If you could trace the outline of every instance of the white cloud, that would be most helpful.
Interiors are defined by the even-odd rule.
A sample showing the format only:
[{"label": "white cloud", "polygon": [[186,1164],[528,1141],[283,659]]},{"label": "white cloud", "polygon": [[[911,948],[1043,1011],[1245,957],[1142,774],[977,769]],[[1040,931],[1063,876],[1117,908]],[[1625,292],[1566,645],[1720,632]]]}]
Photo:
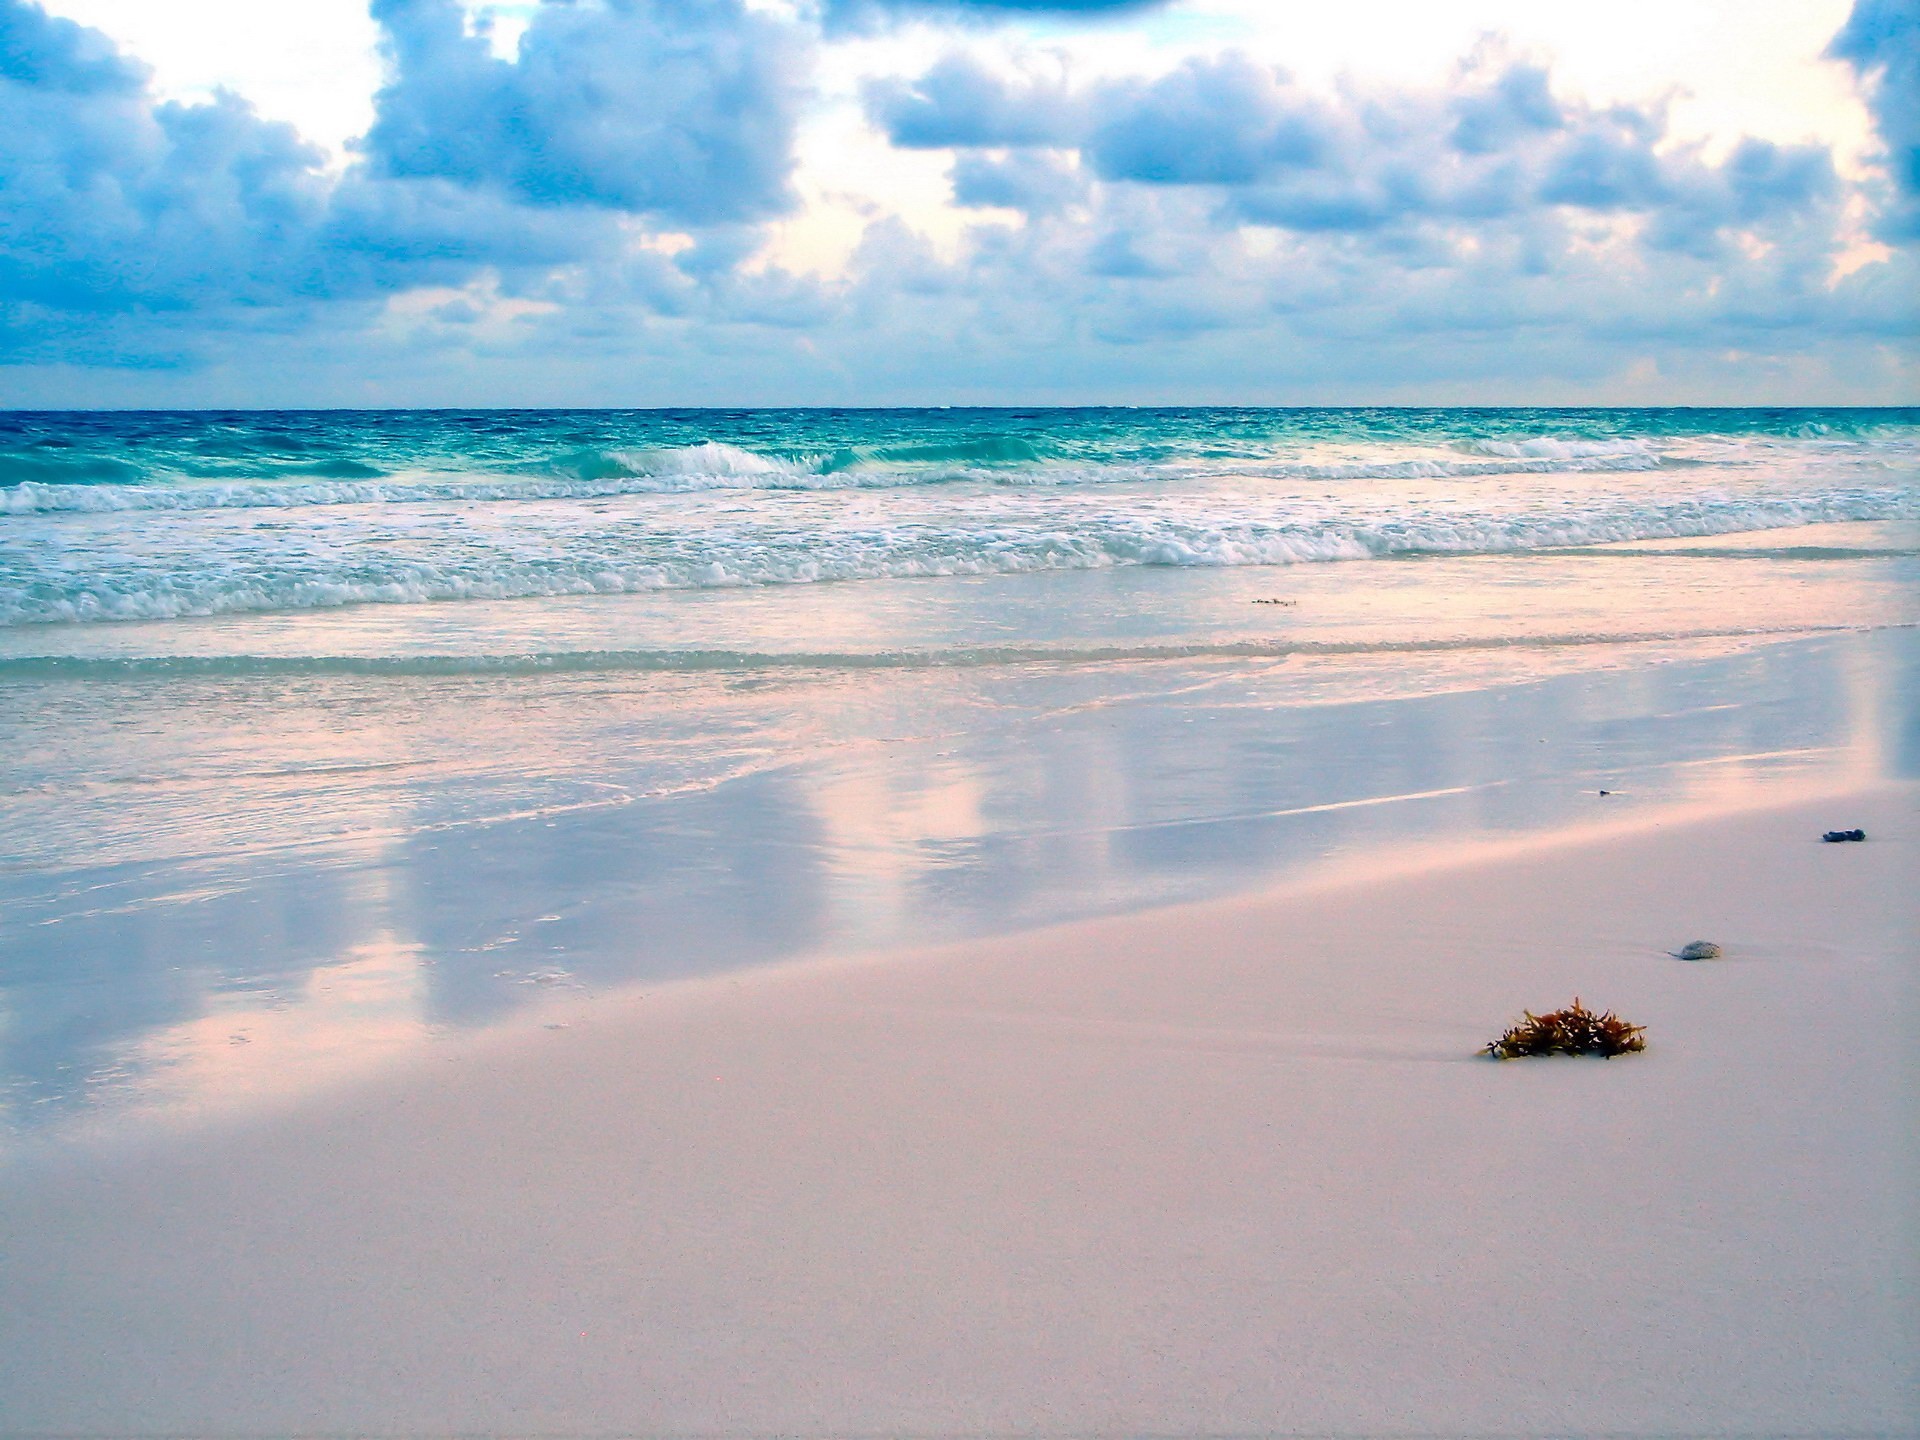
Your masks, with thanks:
[{"label": "white cloud", "polygon": [[347,140],[363,132],[372,118],[372,96],[379,82],[378,32],[362,0],[87,0],[47,0],[44,9],[105,32],[155,70],[159,92],[166,98],[201,101],[221,87],[244,96],[265,116],[292,123],[308,139],[338,154]]},{"label": "white cloud", "polygon": [[[905,21],[820,39],[816,0],[387,1],[391,17],[459,5],[486,42],[461,61],[457,99],[423,69],[380,102],[412,129],[373,131],[381,37],[361,0],[46,0],[46,9],[99,27],[154,70],[154,94],[95,110],[86,124],[123,128],[111,183],[144,185],[145,203],[64,233],[56,186],[12,220],[18,255],[0,254],[0,323],[13,285],[31,284],[33,360],[72,384],[71,362],[182,365],[148,380],[154,399],[195,383],[245,385],[289,336],[274,383],[326,388],[330,363],[397,400],[594,399],[600,376],[646,375],[658,401],[1260,398],[1739,398],[1740,384],[1847,384],[1862,398],[1912,387],[1913,259],[1886,225],[1890,193],[1856,72],[1824,56],[1850,0],[1621,0],[1607,7],[1536,0],[1189,0],[1092,24],[1011,8],[905,7]],[[665,175],[641,143],[691,108],[709,147]],[[681,90],[701,103],[646,110],[654,35],[668,36]],[[267,152],[300,223],[261,225],[281,191],[248,185]],[[194,174],[188,132],[218,121],[233,141],[204,149],[226,173]],[[594,36],[597,82],[569,88],[566,47]],[[332,148],[332,174],[318,171],[274,120]],[[767,66],[723,64],[749,30],[764,41]],[[781,94],[733,95],[739,77],[765,73]],[[959,52],[944,99],[920,79]],[[38,152],[0,137],[0,169]],[[733,393],[698,392],[721,374]]]}]

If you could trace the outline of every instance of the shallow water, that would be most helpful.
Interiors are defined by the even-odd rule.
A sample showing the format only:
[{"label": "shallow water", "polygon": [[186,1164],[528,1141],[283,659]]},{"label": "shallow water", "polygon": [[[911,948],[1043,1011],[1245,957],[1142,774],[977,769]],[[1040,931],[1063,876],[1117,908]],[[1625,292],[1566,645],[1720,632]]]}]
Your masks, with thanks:
[{"label": "shallow water", "polygon": [[0,444],[0,1099],[15,1137],[159,1109],[218,1107],[301,1090],[569,997],[799,957],[952,939],[1270,884],[1354,854],[1599,823],[1649,807],[1726,803],[1920,773],[1920,573],[1916,412],[1101,412],[685,415],[6,417]]},{"label": "shallow water", "polygon": [[1347,855],[1607,821],[1647,806],[1762,799],[1769,793],[1920,773],[1920,643],[1912,629],[1763,644],[1731,654],[1589,646],[1564,673],[1463,688],[1454,658],[1393,656],[749,674],[571,673],[509,677],[334,675],[14,681],[4,698],[36,712],[10,768],[34,782],[8,804],[10,865],[0,873],[4,1094],[16,1134],[154,1107],[213,1107],[301,1089],[532,1009],[538,1001],[806,956],[958,938],[1268,884]]}]

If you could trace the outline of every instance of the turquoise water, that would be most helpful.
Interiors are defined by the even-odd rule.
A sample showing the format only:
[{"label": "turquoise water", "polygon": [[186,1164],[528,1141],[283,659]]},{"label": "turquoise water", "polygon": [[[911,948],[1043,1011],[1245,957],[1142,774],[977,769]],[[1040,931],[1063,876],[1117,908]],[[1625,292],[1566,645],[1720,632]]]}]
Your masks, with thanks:
[{"label": "turquoise water", "polygon": [[1163,410],[1159,409],[737,412],[439,412],[12,415],[0,418],[0,628],[501,599],[646,593],[1137,567],[1221,569],[1542,550],[1643,540],[1729,536],[1815,523],[1910,520],[1920,515],[1920,410]]},{"label": "turquoise water", "polygon": [[[1377,472],[1383,465],[1427,463],[1435,473],[1502,473],[1575,461],[1590,469],[1649,468],[1675,460],[1712,458],[1688,447],[1773,446],[1809,455],[1857,450],[1912,453],[1920,438],[1920,409],[1125,409],[638,411],[14,412],[0,417],[0,486],[96,486],[95,500],[39,488],[11,498],[11,508],[173,504],[120,487],[207,489],[210,505],[222,485],[258,486],[224,501],[265,500],[276,486],[287,505],[401,492],[399,485],[491,481],[491,492],[531,494],[555,482],[631,491],[735,485],[739,488],[905,485],[974,479],[1027,483],[1106,477],[1167,480],[1203,468]],[[386,483],[388,491],[331,490],[327,482]]]}]

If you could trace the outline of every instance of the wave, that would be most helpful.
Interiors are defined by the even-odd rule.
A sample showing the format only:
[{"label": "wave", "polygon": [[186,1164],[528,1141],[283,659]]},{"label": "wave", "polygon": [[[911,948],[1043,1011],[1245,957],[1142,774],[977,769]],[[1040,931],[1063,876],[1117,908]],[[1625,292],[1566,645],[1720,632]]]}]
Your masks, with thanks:
[{"label": "wave", "polygon": [[0,486],[29,485],[44,487],[108,484],[133,485],[152,477],[144,467],[112,456],[80,454],[68,456],[11,454],[0,456]]},{"label": "wave", "polygon": [[1083,664],[1249,658],[1272,659],[1577,648],[1733,639],[1765,639],[1920,628],[1911,624],[1896,622],[1856,626],[1796,625],[1609,632],[1585,631],[1520,635],[1367,641],[1257,639],[1100,645],[1000,645],[868,651],[760,651],[725,649],[604,649],[503,654],[163,655],[91,655],[0,656],[0,679],[168,679],[223,678],[248,675],[409,677],[636,672],[672,673],[758,671],[957,669],[1036,664]]},{"label": "wave", "polygon": [[553,473],[563,478],[573,478],[591,482],[631,479],[710,481],[784,479],[796,482],[818,473],[817,467],[807,462],[771,456],[726,443],[711,441],[685,447],[586,449],[568,453],[553,463]]},{"label": "wave", "polygon": [[1176,518],[1154,511],[1106,510],[1060,518],[1053,523],[906,523],[876,528],[807,530],[715,526],[651,533],[622,525],[543,536],[530,553],[520,537],[455,546],[347,544],[323,530],[306,547],[283,551],[198,551],[167,561],[150,560],[137,550],[121,561],[95,555],[85,568],[33,567],[33,555],[16,547],[9,579],[0,580],[0,626],[155,619],[380,603],[397,604],[1022,573],[1132,566],[1239,567],[1436,555],[1498,554],[1739,533],[1843,521],[1873,521],[1920,517],[1920,497],[1905,490],[1849,490],[1792,498],[1701,499],[1623,506],[1610,512],[1427,513],[1318,521]]},{"label": "wave", "polygon": [[580,450],[564,456],[552,466],[556,474],[587,479],[622,477],[683,477],[712,480],[770,478],[801,482],[858,471],[941,466],[1001,467],[1042,463],[1054,453],[1039,442],[1018,436],[994,435],[895,445],[854,445],[794,456],[769,455],[723,442],[710,441],[691,446]]},{"label": "wave", "polygon": [[998,486],[1047,488],[1140,483],[1229,476],[1289,480],[1440,479],[1524,474],[1649,471],[1674,462],[1639,452],[1471,460],[1425,457],[1316,463],[1252,459],[1231,463],[1096,463],[1059,460],[930,460],[932,452],[959,447],[923,447],[928,454],[905,462],[887,451],[844,452],[799,459],[771,456],[716,441],[697,446],[657,450],[592,450],[569,452],[543,473],[521,474],[387,476],[356,461],[331,461],[287,468],[282,479],[163,483],[55,483],[31,477],[0,487],[0,515],[97,513],[423,503],[518,502],[731,490],[895,489],[972,482]]},{"label": "wave", "polygon": [[1621,458],[1643,458],[1657,464],[1660,458],[1659,452],[1644,439],[1635,437],[1596,439],[1565,438],[1553,436],[1526,436],[1515,438],[1474,438],[1458,442],[1458,448],[1469,453],[1500,457],[1563,461]]}]

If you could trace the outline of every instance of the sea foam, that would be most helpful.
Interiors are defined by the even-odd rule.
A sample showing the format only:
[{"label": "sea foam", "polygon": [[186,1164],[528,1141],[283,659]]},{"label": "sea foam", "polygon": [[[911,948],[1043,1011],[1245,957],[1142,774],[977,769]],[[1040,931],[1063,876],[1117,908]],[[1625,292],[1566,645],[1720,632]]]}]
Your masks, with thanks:
[{"label": "sea foam", "polygon": [[1277,566],[1409,556],[1495,554],[1728,534],[1818,523],[1915,518],[1920,505],[1912,491],[1889,488],[1843,490],[1788,498],[1710,497],[1649,504],[1597,499],[1586,506],[1504,512],[1435,505],[1408,515],[1386,511],[1311,519],[1261,518],[1246,512],[1194,516],[1108,507],[999,515],[982,508],[976,521],[948,511],[940,521],[789,529],[773,523],[691,525],[665,532],[614,520],[521,534],[511,524],[477,532],[458,526],[408,536],[379,530],[367,543],[325,526],[229,539],[229,543],[158,554],[143,530],[107,552],[95,541],[84,565],[59,552],[19,552],[0,564],[0,626],[165,618],[342,606],[791,585],[867,580],[972,576],[1127,566]]}]

